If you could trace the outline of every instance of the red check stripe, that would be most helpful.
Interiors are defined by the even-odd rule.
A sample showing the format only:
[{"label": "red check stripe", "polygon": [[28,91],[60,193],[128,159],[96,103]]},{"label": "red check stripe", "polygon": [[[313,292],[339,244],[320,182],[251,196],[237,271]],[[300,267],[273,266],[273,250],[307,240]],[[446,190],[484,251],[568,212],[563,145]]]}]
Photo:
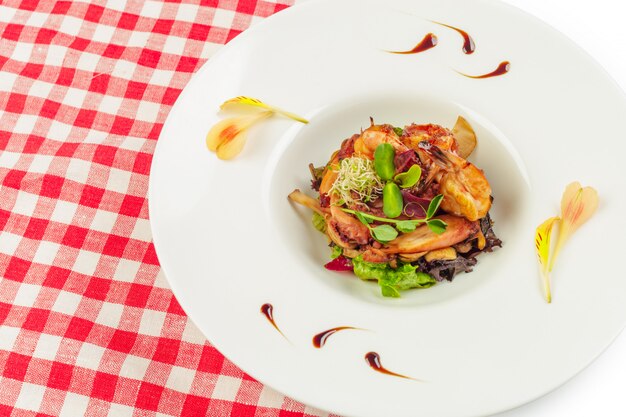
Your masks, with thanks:
[{"label": "red check stripe", "polygon": [[153,152],[167,114],[193,73],[221,46],[255,22],[287,7],[292,0],[111,1],[66,1],[8,0],[0,3],[0,416],[268,416],[292,417],[328,415],[284,397],[247,376],[210,345],[187,318],[164,279],[153,247],[148,218],[146,193]]}]

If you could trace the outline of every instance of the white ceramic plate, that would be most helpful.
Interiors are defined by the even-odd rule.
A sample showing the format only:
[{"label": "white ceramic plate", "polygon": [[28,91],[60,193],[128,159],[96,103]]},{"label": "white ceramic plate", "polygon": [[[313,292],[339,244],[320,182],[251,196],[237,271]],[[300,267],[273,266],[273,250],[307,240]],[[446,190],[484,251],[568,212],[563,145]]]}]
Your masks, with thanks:
[{"label": "white ceramic plate", "polygon": [[[252,376],[298,400],[345,416],[479,416],[509,409],[549,392],[588,365],[617,335],[626,322],[626,280],[617,261],[623,257],[623,234],[626,229],[626,177],[620,171],[626,143],[620,135],[626,102],[620,90],[586,54],[552,29],[512,7],[490,1],[412,1],[318,0],[285,10],[237,37],[200,70],[180,96],[165,125],[153,161],[149,192],[150,214],[157,253],[174,292],[188,315],[220,351]],[[323,237],[310,226],[310,213],[289,203],[286,195],[295,188],[309,189],[308,163],[323,164],[341,140],[369,124],[368,118],[396,125],[431,122],[451,126],[459,113],[468,119],[477,131],[480,144],[470,160],[485,170],[496,200],[491,212],[504,248],[480,258],[475,271],[429,289],[405,292],[402,299],[382,299],[376,285],[323,269],[329,254]],[[553,277],[553,304],[543,301],[534,246],[534,227],[557,212],[562,189],[574,179],[598,189],[602,201],[596,216],[577,233],[562,252]],[[252,130],[244,152],[232,162],[218,161],[204,146],[204,135],[221,116],[216,113],[220,103],[237,95],[249,95],[303,115],[312,121],[307,126],[277,117]],[[440,38],[437,47],[416,55],[393,55],[384,51],[410,49],[430,31]],[[310,341],[316,333],[337,326],[355,326],[369,331],[343,331],[331,337],[323,349],[315,349]],[[420,380],[408,380],[374,372],[363,359],[370,350],[379,353],[385,368]],[[462,54],[460,34],[435,24],[431,19],[469,31],[477,44],[474,55]],[[497,77],[473,80],[457,73],[479,74],[489,72],[505,59],[511,62],[510,73]],[[286,339],[273,329],[259,309],[265,302],[274,305],[274,317]]]}]

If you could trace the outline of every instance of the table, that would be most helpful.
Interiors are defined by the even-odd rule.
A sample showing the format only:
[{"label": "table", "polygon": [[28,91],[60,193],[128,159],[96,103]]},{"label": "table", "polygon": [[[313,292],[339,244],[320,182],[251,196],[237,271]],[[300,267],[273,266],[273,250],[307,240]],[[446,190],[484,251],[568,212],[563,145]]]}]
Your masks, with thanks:
[{"label": "table", "polygon": [[[65,1],[8,0],[0,3],[0,416],[276,416],[285,417],[329,415],[291,400],[254,380],[236,367],[211,346],[187,318],[167,285],[152,244],[146,197],[149,170],[156,142],[169,110],[193,73],[225,43],[253,24],[293,3],[289,0],[115,1],[73,2]],[[626,414],[619,387],[626,383],[625,335],[589,370],[550,396],[501,416],[616,416]],[[626,31],[618,25],[619,5],[606,0],[595,1],[593,8],[580,1],[566,3],[557,1],[509,0],[549,20],[595,53],[614,74],[626,73],[626,61],[610,61],[615,52],[606,45],[625,45]],[[599,28],[619,36],[601,43]]]}]

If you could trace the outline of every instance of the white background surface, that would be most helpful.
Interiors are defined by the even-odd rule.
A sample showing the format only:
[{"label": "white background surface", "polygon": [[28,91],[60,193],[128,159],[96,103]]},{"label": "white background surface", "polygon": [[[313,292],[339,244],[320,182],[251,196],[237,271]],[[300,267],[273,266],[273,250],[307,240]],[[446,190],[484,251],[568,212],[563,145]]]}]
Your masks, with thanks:
[{"label": "white background surface", "polygon": [[[626,3],[620,0],[507,0],[507,2],[538,17],[566,35],[584,49],[609,72],[621,87],[626,92],[626,25],[623,20],[626,15]],[[587,369],[560,388],[538,400],[517,409],[497,415],[497,417],[587,417],[591,416],[614,417],[626,417],[626,332],[622,332],[616,341],[593,363]],[[616,268],[616,273],[626,274]],[[620,175],[616,166],[616,175]],[[601,138],[596,143],[601,144]]]},{"label": "white background surface", "polygon": [[[626,91],[626,25],[624,21],[626,14],[626,2],[619,0],[503,0],[539,18],[566,35],[581,47],[603,66],[624,91]],[[533,402],[513,410],[499,414],[493,417],[622,417],[626,416],[626,332],[622,332],[615,342],[596,360],[589,367],[560,388]],[[620,268],[616,266],[616,273],[626,275]],[[529,37],[529,42],[541,41]],[[601,146],[602,141],[598,138],[597,145]],[[620,133],[620,128],[616,125],[616,131]],[[625,175],[618,173],[616,166],[616,175]]]}]

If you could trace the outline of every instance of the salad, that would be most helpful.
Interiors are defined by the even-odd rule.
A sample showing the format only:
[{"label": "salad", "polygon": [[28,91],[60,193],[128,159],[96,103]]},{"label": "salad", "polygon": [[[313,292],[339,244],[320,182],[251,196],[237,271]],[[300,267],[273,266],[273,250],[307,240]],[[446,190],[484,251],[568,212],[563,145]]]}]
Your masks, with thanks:
[{"label": "salad", "polygon": [[313,226],[328,236],[332,260],[324,266],[331,271],[351,271],[360,279],[377,281],[384,297],[399,297],[401,291],[414,288],[428,288],[440,281],[453,279],[456,274],[471,271],[480,253],[489,252],[503,244],[494,233],[489,212],[493,201],[490,184],[482,171],[467,160],[476,145],[476,135],[467,121],[460,116],[452,130],[433,124],[412,124],[401,128],[386,124],[371,124],[368,128],[344,140],[325,165],[319,167],[309,164],[312,177],[312,189],[318,193],[316,199],[296,189],[289,195],[290,199],[313,210]]}]

